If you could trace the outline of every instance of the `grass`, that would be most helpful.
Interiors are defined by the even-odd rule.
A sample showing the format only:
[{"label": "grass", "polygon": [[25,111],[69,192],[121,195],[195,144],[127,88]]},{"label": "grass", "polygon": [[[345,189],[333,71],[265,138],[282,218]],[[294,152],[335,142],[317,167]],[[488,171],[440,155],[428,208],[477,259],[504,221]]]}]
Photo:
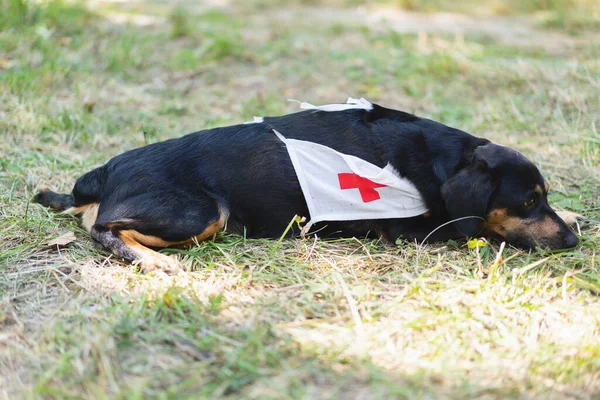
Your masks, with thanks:
[{"label": "grass", "polygon": [[[600,244],[600,69],[598,48],[586,32],[536,31],[530,34],[557,41],[507,42],[488,34],[398,32],[385,25],[355,19],[352,9],[315,13],[313,8],[276,8],[268,1],[230,5],[225,9],[204,9],[187,2],[173,9],[160,2],[98,3],[90,10],[76,2],[0,0],[0,75],[0,398],[572,398],[591,399],[600,396],[600,273],[597,250]],[[190,272],[184,276],[142,275],[94,246],[73,217],[54,214],[28,201],[42,182],[66,193],[78,176],[124,150],[198,130],[297,110],[287,97],[321,104],[343,100],[350,95],[429,117],[519,149],[536,162],[553,186],[551,201],[556,208],[576,210],[589,218],[579,247],[566,253],[524,252],[508,247],[501,252],[497,242],[471,249],[464,240],[420,247],[404,242],[395,246],[359,239],[324,241],[316,237],[285,241],[253,240],[221,232],[215,241],[164,252],[177,254]],[[77,239],[59,250],[44,244],[71,230]]]}]

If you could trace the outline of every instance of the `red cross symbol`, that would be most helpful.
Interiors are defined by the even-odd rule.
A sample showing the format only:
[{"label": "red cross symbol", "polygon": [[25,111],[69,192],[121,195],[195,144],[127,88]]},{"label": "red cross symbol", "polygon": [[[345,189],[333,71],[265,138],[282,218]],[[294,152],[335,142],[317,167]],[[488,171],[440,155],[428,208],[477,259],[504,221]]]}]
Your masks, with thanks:
[{"label": "red cross symbol", "polygon": [[385,187],[386,185],[376,183],[368,179],[353,173],[339,173],[338,176],[340,187],[341,190],[350,189],[358,189],[361,196],[362,200],[366,203],[380,199],[380,194],[374,189],[377,188]]}]

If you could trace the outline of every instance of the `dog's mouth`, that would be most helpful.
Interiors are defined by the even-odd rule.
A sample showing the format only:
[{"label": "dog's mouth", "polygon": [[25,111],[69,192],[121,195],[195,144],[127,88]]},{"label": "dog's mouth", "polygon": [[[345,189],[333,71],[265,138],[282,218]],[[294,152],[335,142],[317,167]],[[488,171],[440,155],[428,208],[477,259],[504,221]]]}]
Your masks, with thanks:
[{"label": "dog's mouth", "polygon": [[490,213],[486,220],[485,232],[490,236],[498,239],[507,241],[510,245],[527,250],[538,248],[544,249],[555,250],[568,249],[576,246],[580,242],[578,238],[570,227],[548,207],[547,212],[539,213],[534,217],[522,218],[510,213],[507,209],[496,210]]},{"label": "dog's mouth", "polygon": [[535,229],[535,225],[529,224],[523,224],[515,231],[486,229],[486,234],[491,238],[498,241],[505,241],[512,246],[525,250],[541,249],[554,250],[567,250],[574,247],[579,243],[579,239],[575,233],[567,226],[561,226],[551,235],[541,235],[539,229]]},{"label": "dog's mouth", "polygon": [[569,230],[568,232],[561,233],[561,235],[557,237],[535,237],[531,235],[527,236],[516,234],[507,233],[506,235],[501,235],[496,232],[491,232],[489,236],[496,241],[505,241],[512,246],[520,249],[527,250],[542,249],[556,251],[563,251],[571,249],[579,243],[579,239],[575,233]]}]

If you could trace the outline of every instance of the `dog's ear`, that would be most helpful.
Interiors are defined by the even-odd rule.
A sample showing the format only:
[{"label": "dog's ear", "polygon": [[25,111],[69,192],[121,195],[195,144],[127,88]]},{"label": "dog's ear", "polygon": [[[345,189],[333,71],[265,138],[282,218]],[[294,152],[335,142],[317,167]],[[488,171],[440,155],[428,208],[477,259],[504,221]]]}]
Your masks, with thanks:
[{"label": "dog's ear", "polygon": [[[462,233],[468,236],[475,236],[480,232],[490,199],[496,187],[487,158],[496,154],[488,148],[491,144],[477,148],[470,164],[465,167],[443,184],[441,188],[441,193],[446,205],[446,208],[451,219],[457,219],[472,216],[475,218],[467,218],[454,222],[454,226]],[[493,159],[488,161],[494,162]]]}]

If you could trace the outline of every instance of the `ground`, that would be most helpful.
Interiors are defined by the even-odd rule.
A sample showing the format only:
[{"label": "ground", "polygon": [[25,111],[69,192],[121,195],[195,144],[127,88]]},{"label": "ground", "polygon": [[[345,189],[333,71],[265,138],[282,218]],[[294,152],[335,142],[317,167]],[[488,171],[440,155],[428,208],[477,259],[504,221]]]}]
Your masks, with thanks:
[{"label": "ground", "polygon": [[[593,2],[566,0],[520,2],[537,6],[512,10],[512,2],[486,1],[487,8],[453,7],[451,2],[422,0],[378,2],[343,1],[280,2],[272,0],[187,2],[177,7],[162,1],[68,3],[0,0],[0,265],[0,398],[331,398],[335,399],[424,398],[596,398],[600,397],[600,270],[597,253],[600,243],[600,59],[598,10]],[[78,176],[125,150],[197,130],[298,110],[289,98],[321,104],[343,101],[349,96],[362,97],[386,106],[406,110],[519,149],[538,165],[552,187],[551,202],[556,209],[578,211],[588,219],[577,248],[563,253],[525,252],[493,242],[470,248],[466,240],[423,246],[404,242],[393,245],[358,239],[327,241],[313,237],[295,240],[252,240],[226,233],[187,249],[164,250],[179,256],[189,272],[175,276],[156,273],[144,275],[94,245],[74,217],[55,214],[29,201],[41,183],[67,193]],[[61,245],[47,243],[62,236]]]}]

